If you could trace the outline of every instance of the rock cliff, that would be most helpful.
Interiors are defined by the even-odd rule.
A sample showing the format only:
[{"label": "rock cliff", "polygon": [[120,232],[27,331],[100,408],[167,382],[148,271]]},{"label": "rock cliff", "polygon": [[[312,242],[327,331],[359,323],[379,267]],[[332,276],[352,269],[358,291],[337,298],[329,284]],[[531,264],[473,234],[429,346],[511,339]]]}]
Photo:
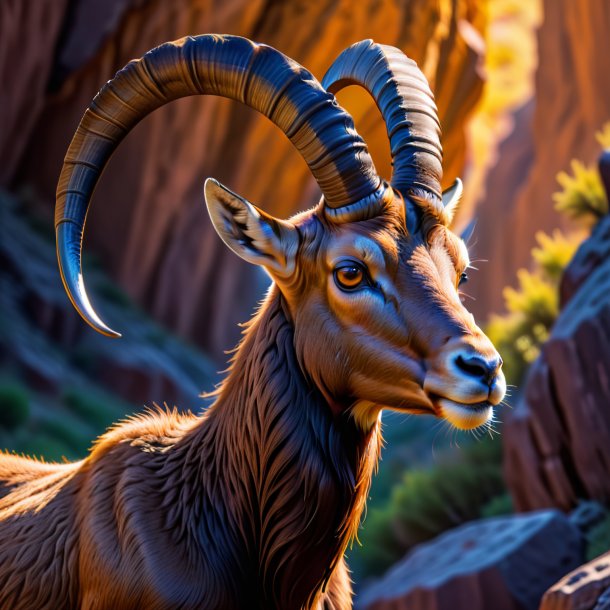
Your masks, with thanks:
[{"label": "rock cliff", "polygon": [[571,159],[579,159],[587,163],[595,163],[599,148],[594,135],[610,117],[608,102],[610,95],[610,82],[607,78],[610,68],[610,55],[607,50],[607,33],[610,28],[610,5],[604,0],[586,0],[576,3],[569,0],[543,0],[544,18],[538,32],[538,62],[533,100],[514,117],[513,133],[500,146],[497,163],[489,172],[477,211],[476,245],[474,250],[476,257],[490,261],[482,265],[469,290],[476,299],[472,306],[473,311],[482,316],[502,309],[502,286],[513,283],[516,270],[529,264],[531,247],[535,246],[535,233],[539,230],[549,231],[563,222],[554,210],[551,195],[559,189],[556,180],[557,172],[569,169]]}]

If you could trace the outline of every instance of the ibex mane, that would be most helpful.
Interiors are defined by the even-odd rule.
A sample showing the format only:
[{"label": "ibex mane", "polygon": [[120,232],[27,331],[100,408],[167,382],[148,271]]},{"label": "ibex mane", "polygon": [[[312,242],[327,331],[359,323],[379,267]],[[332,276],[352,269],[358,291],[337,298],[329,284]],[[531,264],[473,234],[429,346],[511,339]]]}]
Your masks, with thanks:
[{"label": "ibex mane", "polygon": [[[319,205],[286,221],[275,219],[213,180],[206,180],[205,197],[213,224],[222,239],[239,256],[266,269],[275,282],[249,325],[213,404],[201,417],[161,411],[135,417],[100,436],[86,460],[72,464],[48,464],[10,455],[0,455],[0,607],[13,609],[125,609],[350,608],[351,587],[342,554],[358,526],[380,446],[380,409],[433,414],[463,429],[486,424],[505,392],[500,356],[461,303],[458,290],[469,265],[465,244],[448,229],[459,196],[460,182],[442,195],[440,130],[432,93],[417,66],[397,49],[365,41],[348,48],[333,64],[321,85],[309,72],[274,49],[239,37],[206,35],[164,44],[129,64],[101,89],[82,119],[65,159],[57,191],[56,227],[59,263],[65,287],[76,309],[93,328],[112,337],[117,335],[98,318],[87,297],[81,275],[81,238],[89,202],[102,169],[121,140],[141,118],[171,100],[195,94],[222,95],[255,108],[279,126],[304,157],[323,193]],[[381,180],[349,114],[338,105],[333,94],[347,84],[359,84],[372,94],[387,125],[394,166],[390,184]]]}]

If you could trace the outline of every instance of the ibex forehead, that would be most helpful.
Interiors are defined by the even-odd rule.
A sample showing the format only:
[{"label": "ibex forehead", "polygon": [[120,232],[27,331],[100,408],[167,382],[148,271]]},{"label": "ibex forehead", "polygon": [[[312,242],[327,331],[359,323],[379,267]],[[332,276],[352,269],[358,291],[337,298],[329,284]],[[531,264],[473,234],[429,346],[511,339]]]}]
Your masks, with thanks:
[{"label": "ibex forehead", "polygon": [[469,257],[467,248],[463,240],[457,236],[449,229],[441,225],[439,225],[430,232],[429,241],[431,253],[442,251],[448,255],[454,268],[460,269],[464,269],[469,266]]},{"label": "ibex forehead", "polygon": [[348,230],[330,242],[326,254],[326,263],[329,268],[333,268],[342,257],[352,257],[364,262],[370,269],[395,268],[398,263],[399,247],[395,238],[388,234],[380,231],[367,235],[354,231]]}]

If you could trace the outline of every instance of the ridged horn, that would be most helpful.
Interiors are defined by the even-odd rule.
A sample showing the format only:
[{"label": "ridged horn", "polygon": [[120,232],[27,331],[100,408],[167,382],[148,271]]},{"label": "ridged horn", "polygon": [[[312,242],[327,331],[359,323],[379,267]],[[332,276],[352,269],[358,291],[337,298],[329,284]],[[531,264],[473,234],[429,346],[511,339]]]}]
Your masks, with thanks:
[{"label": "ridged horn", "polygon": [[218,95],[239,101],[257,110],[274,122],[288,137],[304,158],[317,181],[324,196],[326,216],[337,222],[361,219],[375,215],[386,190],[377,173],[364,141],[356,132],[352,118],[307,70],[275,49],[235,36],[203,35],[166,43],[145,54],[141,59],[132,61],[101,89],[83,116],[67,152],[57,188],[55,220],[59,266],[65,288],[76,309],[93,328],[109,336],[120,336],[100,320],[91,306],[84,287],[81,265],[82,236],[87,210],[96,184],[108,160],[120,142],[137,123],[151,112],[170,101],[187,96],[202,94]]},{"label": "ridged horn", "polygon": [[440,139],[440,127],[433,95],[426,78],[415,62],[397,48],[365,40],[352,45],[342,52],[328,70],[321,84],[333,95],[348,85],[360,85],[374,98],[385,122],[390,143],[393,166],[391,185],[406,196],[410,195],[429,200],[441,206],[442,150]]}]

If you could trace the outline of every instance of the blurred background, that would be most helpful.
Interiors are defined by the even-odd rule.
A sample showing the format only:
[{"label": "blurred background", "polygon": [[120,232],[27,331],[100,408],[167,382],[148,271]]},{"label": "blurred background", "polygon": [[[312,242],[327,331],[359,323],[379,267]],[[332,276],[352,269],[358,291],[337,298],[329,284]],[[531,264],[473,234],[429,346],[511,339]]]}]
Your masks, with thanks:
[{"label": "blurred background", "polygon": [[[610,225],[607,195],[596,164],[602,150],[610,145],[610,55],[607,44],[610,6],[605,0],[285,0],[0,0],[0,447],[52,460],[79,459],[107,425],[156,401],[200,413],[206,402],[197,395],[214,387],[239,336],[238,323],[247,320],[269,284],[265,274],[239,260],[217,238],[205,213],[202,189],[205,177],[213,176],[275,215],[286,217],[316,203],[320,193],[303,160],[271,122],[235,102],[210,97],[179,100],[147,117],[127,138],[109,164],[94,198],[85,236],[85,270],[92,299],[109,324],[125,334],[120,342],[103,338],[83,324],[65,297],[56,266],[53,225],[54,191],[65,151],[81,116],[100,86],[128,61],[164,41],[207,32],[238,34],[272,45],[304,65],[319,79],[342,49],[364,37],[399,47],[420,64],[435,94],[443,130],[445,188],[461,175],[466,193],[454,228],[467,236],[475,271],[469,275],[467,304],[502,352],[511,393],[495,427],[499,433],[486,436],[452,432],[431,418],[384,415],[386,445],[359,540],[349,552],[360,608],[508,609],[551,608],[610,608],[610,556],[610,474]],[[351,87],[339,94],[339,102],[351,112],[382,176],[390,176],[388,141],[380,115],[366,93]]]}]

